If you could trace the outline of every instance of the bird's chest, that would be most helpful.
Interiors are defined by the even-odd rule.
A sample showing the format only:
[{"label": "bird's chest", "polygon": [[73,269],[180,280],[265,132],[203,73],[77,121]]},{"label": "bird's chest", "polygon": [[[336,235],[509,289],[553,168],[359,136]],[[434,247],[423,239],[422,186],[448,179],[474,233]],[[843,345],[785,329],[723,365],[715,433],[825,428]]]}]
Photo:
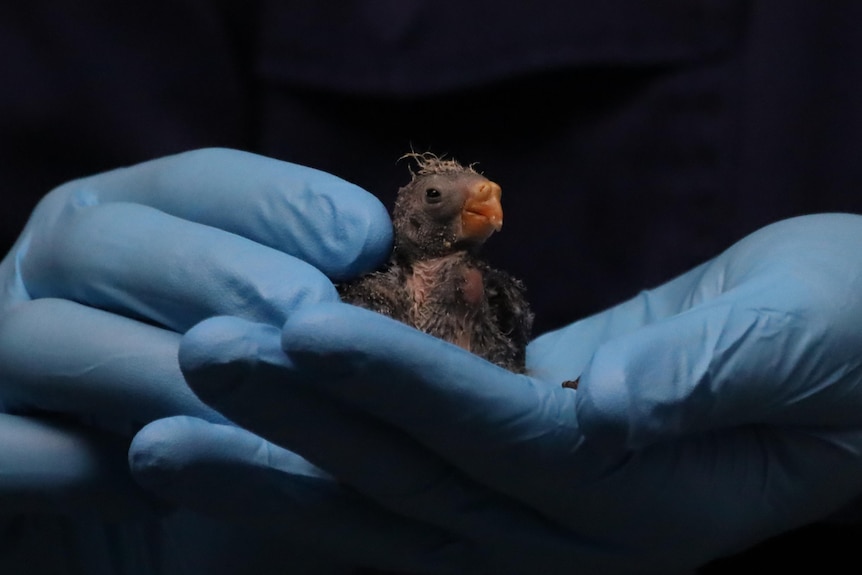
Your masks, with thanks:
[{"label": "bird's chest", "polygon": [[429,260],[415,263],[406,279],[407,292],[410,303],[410,322],[419,329],[456,344],[466,349],[471,349],[471,334],[485,303],[485,292],[483,272],[463,257],[449,257]]}]

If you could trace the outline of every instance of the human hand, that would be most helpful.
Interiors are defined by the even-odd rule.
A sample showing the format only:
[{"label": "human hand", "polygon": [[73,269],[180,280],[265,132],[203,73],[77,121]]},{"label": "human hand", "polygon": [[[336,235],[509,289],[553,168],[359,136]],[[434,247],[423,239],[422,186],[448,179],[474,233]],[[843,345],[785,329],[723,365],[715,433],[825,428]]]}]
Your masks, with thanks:
[{"label": "human hand", "polygon": [[[0,498],[3,514],[34,512],[72,515],[82,513],[108,519],[152,517],[152,501],[129,478],[126,449],[132,434],[148,422],[175,415],[193,416],[211,424],[228,424],[223,416],[201,402],[187,387],[175,359],[181,332],[210,315],[230,314],[280,326],[295,308],[311,303],[338,300],[331,280],[351,276],[375,266],[388,253],[391,233],[387,212],[373,196],[333,176],[314,170],[236,151],[212,149],[185,153],[70,182],[49,193],[39,204],[14,247],[0,264],[0,412],[0,463]],[[289,460],[307,476],[309,465],[295,456]]]},{"label": "human hand", "polygon": [[[618,573],[687,569],[827,515],[854,498],[862,488],[862,389],[860,381],[862,302],[858,288],[862,270],[862,218],[848,215],[818,215],[781,222],[747,237],[711,262],[614,308],[537,339],[527,351],[530,376],[511,374],[460,349],[381,316],[340,303],[309,306],[290,317],[282,332],[235,318],[213,318],[192,329],[181,344],[180,361],[190,384],[202,398],[235,421],[275,443],[299,452],[378,505],[440,532],[439,541],[424,556],[439,559],[441,549],[465,572]],[[560,382],[581,376],[578,391],[561,388]],[[239,475],[265,475],[265,470],[244,468]],[[243,519],[243,509],[225,512]]]},{"label": "human hand", "polygon": [[[67,183],[43,198],[9,255],[0,264],[0,365],[1,397],[6,406],[16,410],[26,407],[69,413],[97,414],[137,423],[179,413],[224,421],[185,389],[173,358],[179,334],[206,317],[225,313],[280,326],[292,310],[308,303],[338,300],[330,278],[349,277],[376,265],[388,252],[391,230],[385,210],[375,198],[336,177],[314,170],[232,150],[202,150],[173,156]],[[81,385],[69,385],[69,378],[86,369]]]}]

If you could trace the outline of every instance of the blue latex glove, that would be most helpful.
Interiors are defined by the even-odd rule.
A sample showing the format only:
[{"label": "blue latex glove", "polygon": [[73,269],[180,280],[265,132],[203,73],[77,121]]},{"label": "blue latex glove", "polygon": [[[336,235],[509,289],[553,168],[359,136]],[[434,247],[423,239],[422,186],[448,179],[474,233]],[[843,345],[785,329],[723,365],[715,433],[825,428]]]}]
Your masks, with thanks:
[{"label": "blue latex glove", "polygon": [[[520,573],[595,573],[668,572],[690,568],[832,513],[862,491],[862,261],[862,218],[848,215],[819,215],[780,222],[753,234],[703,266],[619,306],[537,339],[528,349],[529,376],[510,373],[460,349],[384,317],[344,304],[309,306],[291,316],[282,331],[236,318],[213,318],[190,330],[180,347],[180,362],[190,384],[203,399],[248,429],[305,456],[381,506],[450,535],[449,545],[426,550],[431,559],[443,548],[469,572]],[[579,390],[561,388],[560,382],[581,376]],[[245,467],[239,474],[255,477],[267,471]],[[189,497],[204,506],[213,492]],[[182,475],[164,467],[165,482]],[[248,501],[249,515],[266,504]],[[243,509],[224,510],[243,521]]]},{"label": "blue latex glove", "polygon": [[[331,279],[349,277],[376,266],[389,251],[392,229],[384,207],[368,193],[326,173],[237,151],[213,149],[177,155],[67,183],[43,198],[12,250],[0,264],[0,407],[0,525],[6,535],[0,545],[0,572],[30,572],[49,546],[57,562],[45,572],[264,573],[270,557],[279,573],[321,567],[305,561],[296,547],[309,544],[302,522],[283,517],[286,526],[274,536],[236,528],[184,510],[166,513],[129,478],[126,450],[133,433],[148,422],[150,433],[176,431],[178,421],[170,416],[190,416],[195,437],[208,433],[226,442],[225,450],[253,448],[280,465],[281,479],[307,487],[311,477],[320,497],[296,503],[295,512],[313,516],[320,507],[335,524],[331,532],[322,524],[312,537],[320,548],[337,550],[346,533],[337,507],[343,497],[346,519],[375,513],[303,459],[236,428],[188,390],[176,360],[181,332],[209,316],[226,314],[280,326],[298,306],[338,300]],[[9,533],[29,534],[31,545],[8,540]],[[351,534],[353,548],[362,535]]]}]

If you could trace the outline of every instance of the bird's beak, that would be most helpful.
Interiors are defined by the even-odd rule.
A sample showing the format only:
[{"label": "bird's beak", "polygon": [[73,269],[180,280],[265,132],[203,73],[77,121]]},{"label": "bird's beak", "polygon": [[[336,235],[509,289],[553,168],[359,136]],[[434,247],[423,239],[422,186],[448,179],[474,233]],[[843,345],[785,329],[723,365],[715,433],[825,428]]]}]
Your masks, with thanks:
[{"label": "bird's beak", "polygon": [[468,191],[468,196],[462,211],[462,233],[465,238],[481,241],[485,241],[494,231],[498,231],[502,228],[503,214],[501,203],[501,187],[493,181],[481,180],[471,185]]}]

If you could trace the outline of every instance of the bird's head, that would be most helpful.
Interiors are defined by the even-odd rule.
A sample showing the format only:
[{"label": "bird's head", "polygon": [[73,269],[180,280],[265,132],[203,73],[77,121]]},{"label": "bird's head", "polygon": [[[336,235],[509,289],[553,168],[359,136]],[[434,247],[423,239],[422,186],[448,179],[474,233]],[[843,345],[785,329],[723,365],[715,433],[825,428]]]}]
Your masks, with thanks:
[{"label": "bird's head", "polygon": [[499,185],[489,180],[469,166],[464,166],[454,160],[444,160],[430,153],[422,154],[407,154],[417,162],[419,169],[413,173],[412,180],[398,192],[393,211],[396,253],[397,257],[410,261],[442,256],[462,250],[476,251],[493,232],[501,229],[503,216],[500,200],[502,191]]}]

